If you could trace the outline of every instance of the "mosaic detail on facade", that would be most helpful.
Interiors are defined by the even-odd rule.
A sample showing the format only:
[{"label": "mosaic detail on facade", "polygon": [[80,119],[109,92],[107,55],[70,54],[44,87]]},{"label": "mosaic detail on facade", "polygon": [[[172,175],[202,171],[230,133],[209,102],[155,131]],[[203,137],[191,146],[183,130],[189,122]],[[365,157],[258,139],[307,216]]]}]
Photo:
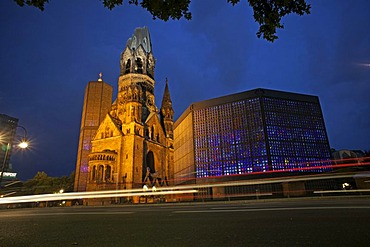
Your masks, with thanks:
[{"label": "mosaic detail on facade", "polygon": [[320,172],[328,168],[324,167],[330,164],[330,155],[326,132],[320,106],[314,103],[262,97],[258,97],[199,109],[194,111],[194,133],[196,178],[216,176],[223,176],[274,171],[301,171]]}]

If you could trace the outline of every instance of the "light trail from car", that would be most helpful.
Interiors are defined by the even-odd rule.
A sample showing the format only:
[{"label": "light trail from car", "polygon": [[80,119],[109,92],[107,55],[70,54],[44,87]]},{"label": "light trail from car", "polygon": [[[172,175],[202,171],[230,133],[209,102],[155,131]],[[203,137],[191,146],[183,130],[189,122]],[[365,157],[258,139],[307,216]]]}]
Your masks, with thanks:
[{"label": "light trail from car", "polygon": [[22,196],[6,197],[0,198],[0,204],[20,203],[29,202],[57,201],[62,200],[86,199],[93,198],[125,197],[138,196],[152,196],[180,194],[188,194],[197,193],[198,189],[214,187],[240,186],[247,185],[270,184],[277,183],[292,182],[312,180],[343,178],[349,178],[354,176],[353,172],[344,174],[331,174],[309,175],[296,176],[292,177],[269,178],[249,180],[242,180],[230,182],[213,183],[203,184],[193,184],[176,186],[166,187],[159,187],[154,190],[150,188],[146,192],[141,189],[117,190],[80,192],[76,192],[52,194],[46,194]]},{"label": "light trail from car", "polygon": [[114,191],[106,191],[84,192],[76,192],[56,194],[45,194],[24,196],[6,197],[0,198],[0,204],[22,203],[29,202],[37,202],[54,201],[69,200],[80,199],[99,198],[120,197],[143,196],[148,196],[171,195],[176,194],[197,193],[199,190],[192,189],[190,190],[181,190],[173,191],[174,190],[163,191],[165,190],[152,192],[153,191],[143,192],[139,192],[131,190],[125,191],[126,190]]}]

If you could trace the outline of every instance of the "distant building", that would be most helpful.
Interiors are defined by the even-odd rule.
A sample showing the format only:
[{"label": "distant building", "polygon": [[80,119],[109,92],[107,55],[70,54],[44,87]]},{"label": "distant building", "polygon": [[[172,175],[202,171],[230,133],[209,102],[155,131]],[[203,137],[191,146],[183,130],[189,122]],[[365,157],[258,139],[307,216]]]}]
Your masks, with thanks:
[{"label": "distant building", "polygon": [[[14,138],[16,134],[16,129],[18,125],[18,119],[4,114],[0,114],[0,148],[1,146],[0,153],[0,173],[3,168],[4,168],[4,173],[10,171],[10,167],[11,168],[9,163],[12,151],[13,144]],[[6,179],[6,176],[4,176],[4,179]]]},{"label": "distant building", "polygon": [[341,160],[350,159],[356,160],[357,159],[365,156],[365,153],[361,150],[351,150],[344,149],[340,150],[332,150],[331,154],[334,161],[335,162],[340,162]]},{"label": "distant building", "polygon": [[88,177],[88,163],[89,159],[88,157],[91,151],[92,146],[91,142],[95,136],[99,126],[111,108],[112,100],[113,88],[102,80],[102,76],[100,73],[100,78],[96,81],[90,81],[87,86],[85,91],[84,102],[82,113],[77,159],[75,175],[74,191],[85,191]]},{"label": "distant building", "polygon": [[337,172],[356,172],[352,179],[346,179],[346,186],[343,186],[344,189],[370,189],[370,177],[369,173],[370,169],[370,156],[365,152],[361,150],[350,150],[346,149],[338,150],[332,149],[331,151],[332,161],[335,168],[333,169]]},{"label": "distant building", "polygon": [[[148,29],[145,27],[136,29],[132,37],[127,41],[126,46],[121,54],[120,65],[120,75],[118,81],[118,95],[115,101],[104,109],[104,113],[97,108],[91,111],[95,114],[101,114],[93,124],[95,130],[89,134],[87,140],[80,136],[80,146],[87,145],[83,162],[76,166],[76,174],[84,171],[84,176],[76,176],[76,183],[86,183],[86,191],[141,188],[147,184],[151,186],[169,185],[173,180],[173,117],[174,113],[167,82],[165,88],[160,109],[156,106],[154,91],[155,82],[154,77],[155,59],[152,52],[152,46]],[[92,199],[88,201],[89,205],[94,204],[111,203],[110,199]]]},{"label": "distant building", "polygon": [[[272,173],[277,177],[281,173],[316,173],[328,170],[327,166],[331,165],[330,158],[330,149],[324,121],[318,97],[314,96],[263,89],[253,90],[191,104],[174,124],[175,147],[174,158],[175,184],[195,183],[200,184],[205,183],[246,179],[256,174],[260,175]],[[220,194],[236,193],[238,189],[228,187],[224,188],[214,188],[206,193],[214,194],[216,189]]]}]

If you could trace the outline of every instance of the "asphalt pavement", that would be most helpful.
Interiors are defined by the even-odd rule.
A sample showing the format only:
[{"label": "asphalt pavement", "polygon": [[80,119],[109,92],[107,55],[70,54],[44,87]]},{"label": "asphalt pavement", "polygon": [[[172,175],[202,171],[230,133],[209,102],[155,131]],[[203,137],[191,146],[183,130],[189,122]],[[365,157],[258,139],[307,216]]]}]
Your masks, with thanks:
[{"label": "asphalt pavement", "polygon": [[0,246],[108,246],[257,246],[369,246],[370,240],[370,198],[343,198],[339,199],[317,198],[312,200],[302,199],[228,202],[136,205],[130,205],[99,207],[90,207],[82,206],[45,208],[7,209],[0,210]]}]

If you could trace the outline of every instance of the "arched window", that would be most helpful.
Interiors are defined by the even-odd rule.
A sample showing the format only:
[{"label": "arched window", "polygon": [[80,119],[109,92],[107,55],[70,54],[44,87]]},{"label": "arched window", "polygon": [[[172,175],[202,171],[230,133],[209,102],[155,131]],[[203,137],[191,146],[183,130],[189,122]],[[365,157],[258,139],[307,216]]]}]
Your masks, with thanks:
[{"label": "arched window", "polygon": [[131,64],[131,60],[129,58],[126,63],[125,72],[125,74],[130,73]]},{"label": "arched window", "polygon": [[135,106],[131,106],[131,116],[134,117],[135,117],[135,109],[136,111]]},{"label": "arched window", "polygon": [[91,175],[91,179],[93,182],[96,178],[96,167],[95,164],[92,168]]},{"label": "arched window", "polygon": [[103,165],[99,165],[98,172],[98,176],[97,180],[100,182],[102,182],[103,181],[104,167]]},{"label": "arched window", "polygon": [[149,131],[150,133],[149,129],[145,129],[145,137],[149,138],[149,133],[150,135]]},{"label": "arched window", "polygon": [[110,180],[111,174],[111,166],[107,165],[109,166],[106,166],[105,175],[105,181],[110,181],[111,179]]},{"label": "arched window", "polygon": [[150,173],[155,173],[154,155],[152,151],[149,151],[146,157],[146,163],[147,167],[151,168],[150,169]]},{"label": "arched window", "polygon": [[138,73],[143,73],[143,64],[141,58],[137,58],[136,61],[137,68],[136,71]]}]

